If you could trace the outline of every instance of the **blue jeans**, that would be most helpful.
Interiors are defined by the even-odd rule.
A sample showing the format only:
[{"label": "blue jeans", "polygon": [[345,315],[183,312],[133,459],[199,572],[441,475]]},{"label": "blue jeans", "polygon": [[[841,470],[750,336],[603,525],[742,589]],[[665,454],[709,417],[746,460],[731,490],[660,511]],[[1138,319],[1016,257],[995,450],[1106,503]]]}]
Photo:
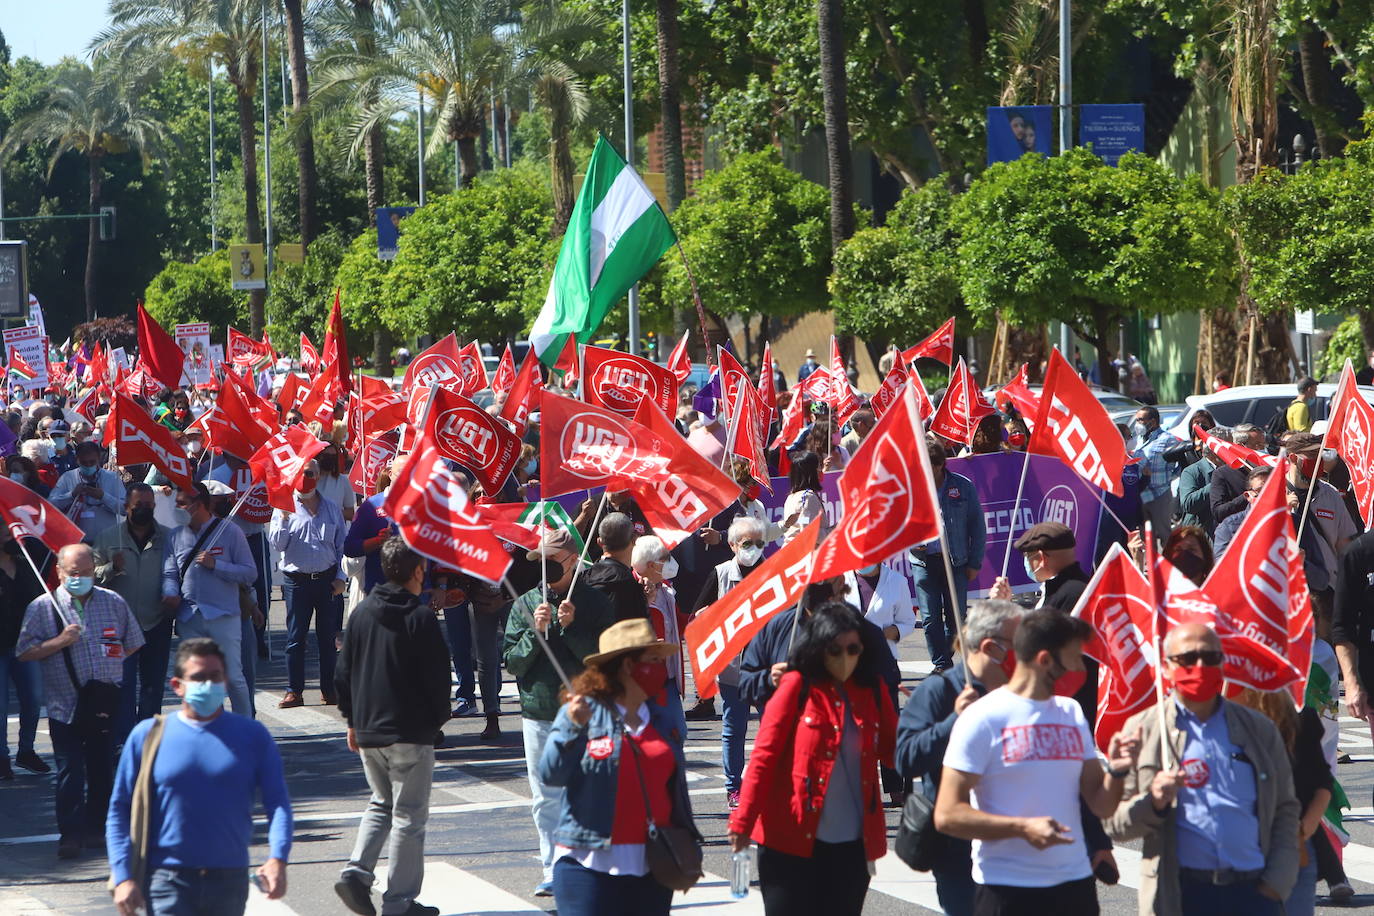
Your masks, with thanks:
[{"label": "blue jeans", "polygon": [[651,876],[611,875],[586,868],[572,858],[564,856],[555,863],[553,871],[553,888],[559,916],[655,916],[668,913],[672,902],[673,892],[659,883]]},{"label": "blue jeans", "polygon": [[158,714],[161,710],[168,678],[168,669],[172,636],[172,618],[166,617],[148,630],[143,630],[145,645],[135,654],[126,658],[123,666],[122,703],[115,744],[121,745],[137,722]]},{"label": "blue jeans", "polygon": [[1318,877],[1318,863],[1313,842],[1309,839],[1304,843],[1308,860],[1307,865],[1301,866],[1293,889],[1284,903],[1284,916],[1314,916],[1316,888]]},{"label": "blue jeans", "polygon": [[722,765],[726,780],[727,791],[739,792],[742,784],[742,775],[745,764],[745,746],[750,711],[748,702],[741,697],[737,686],[718,682],[719,692],[722,703]]},{"label": "blue jeans", "polygon": [[966,863],[962,870],[938,868],[932,870],[932,875],[935,879],[937,896],[945,916],[972,916],[976,885],[971,875],[971,863]]},{"label": "blue jeans", "polygon": [[[270,578],[269,574],[270,558],[264,533],[245,534],[246,540],[258,574],[253,586],[266,625],[270,605]],[[254,640],[244,642],[244,656],[251,654],[251,648],[261,643],[265,644],[265,636],[266,626],[262,632],[253,628]],[[251,682],[253,675],[248,674]]]},{"label": "blue jeans", "polygon": [[18,752],[33,751],[42,698],[41,679],[37,661],[18,661],[12,649],[0,652],[0,752],[9,757],[8,733],[9,683],[13,681],[20,710]]},{"label": "blue jeans", "polygon": [[114,763],[113,736],[83,737],[74,725],[63,723],[49,717],[49,732],[56,764],[55,805],[58,828],[60,836],[84,840],[86,836],[103,835],[113,779]]},{"label": "blue jeans", "polygon": [[1181,877],[1182,916],[1281,916],[1281,903],[1264,896],[1257,889],[1258,882],[1251,882],[1220,886],[1191,881]]},{"label": "blue jeans", "polygon": [[310,630],[312,615],[315,622],[316,643],[319,655],[320,687],[322,693],[332,697],[335,693],[334,683],[336,619],[332,590],[332,576],[328,575],[315,579],[294,580],[289,573],[284,579],[283,590],[287,608],[288,636],[286,650],[288,666],[288,690],[300,694],[304,692],[306,643]]},{"label": "blue jeans", "polygon": [[[950,600],[949,586],[942,559],[938,554],[927,554],[925,567],[913,562],[911,569],[915,586],[915,595],[921,614],[924,635],[933,665],[939,669],[952,666],[952,645],[957,634],[957,621]],[[959,603],[958,612],[962,616],[967,604],[967,566],[954,566],[953,573],[955,592]]]},{"label": "blue jeans", "polygon": [[475,702],[475,673],[473,655],[473,643],[472,622],[469,603],[464,603],[456,606],[445,608],[443,612],[446,631],[457,683],[455,699],[467,699],[470,703]]},{"label": "blue jeans", "polygon": [[230,868],[202,869],[190,867],[158,867],[150,874],[147,897],[150,916],[242,916],[247,905],[249,873],[248,868]]}]

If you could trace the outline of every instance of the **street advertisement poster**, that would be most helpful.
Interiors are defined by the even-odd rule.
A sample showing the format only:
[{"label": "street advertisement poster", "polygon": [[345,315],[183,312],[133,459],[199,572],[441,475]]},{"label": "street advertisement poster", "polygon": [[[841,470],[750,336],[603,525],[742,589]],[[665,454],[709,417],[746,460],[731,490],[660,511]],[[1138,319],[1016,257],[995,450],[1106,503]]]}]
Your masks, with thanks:
[{"label": "street advertisement poster", "polygon": [[231,288],[236,291],[262,290],[266,288],[266,272],[264,250],[262,244],[239,244],[228,246],[231,269]]},{"label": "street advertisement poster", "polygon": [[[1071,528],[1077,536],[1076,550],[1080,565],[1087,571],[1092,570],[1101,506],[1091,489],[1073,470],[1056,458],[1017,452],[975,456],[947,461],[947,470],[971,478],[981,503],[987,531],[985,559],[977,577],[968,584],[969,599],[986,597],[1002,569],[1010,545],[1033,525],[1045,521],[1057,521]],[[770,523],[782,524],[783,506],[791,486],[787,477],[772,478],[772,493],[762,489],[758,495]],[[822,493],[828,523],[832,528],[842,514],[837,482],[840,472],[829,472],[822,476]],[[1033,592],[1040,588],[1025,571],[1021,555],[1013,550],[1005,567],[1013,593]],[[575,518],[584,499],[600,499],[602,487],[586,491],[577,491],[551,498]],[[910,579],[911,564],[906,551],[889,559],[888,563]],[[1030,462],[1018,509],[1015,501],[1023,464],[1028,457]],[[780,545],[776,543],[767,546],[764,555],[771,555]],[[531,500],[539,498],[531,491]]]},{"label": "street advertisement poster", "polygon": [[1145,116],[1143,104],[1088,104],[1079,106],[1079,145],[1092,147],[1092,151],[1108,165],[1115,167],[1124,153],[1132,151],[1143,152],[1145,145]]},{"label": "street advertisement poster", "polygon": [[1053,106],[1015,106],[1011,107],[990,107],[986,108],[987,166],[999,162],[1014,161],[1030,151],[1048,156],[1053,152]]},{"label": "street advertisement poster", "polygon": [[45,344],[46,338],[41,329],[35,325],[28,325],[20,328],[4,329],[3,334],[5,359],[8,361],[11,346],[17,351],[22,360],[30,366],[36,374],[31,380],[22,380],[16,377],[11,377],[7,380],[12,384],[18,384],[26,390],[36,390],[40,391],[48,386],[47,355]]},{"label": "street advertisement poster", "polygon": [[378,258],[382,260],[391,260],[397,257],[399,238],[402,231],[401,223],[405,218],[414,213],[417,208],[413,206],[401,206],[397,207],[379,207],[376,211],[378,250]]},{"label": "street advertisement poster", "polygon": [[209,383],[211,376],[210,323],[176,324],[174,337],[184,356],[182,383],[196,385]]}]

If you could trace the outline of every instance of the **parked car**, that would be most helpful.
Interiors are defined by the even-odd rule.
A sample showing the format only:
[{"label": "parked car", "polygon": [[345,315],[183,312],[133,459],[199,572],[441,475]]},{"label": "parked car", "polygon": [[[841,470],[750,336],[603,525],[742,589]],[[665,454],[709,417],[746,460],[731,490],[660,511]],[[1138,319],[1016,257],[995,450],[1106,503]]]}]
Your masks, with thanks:
[{"label": "parked car", "polygon": [[[1160,415],[1160,427],[1166,430],[1171,430],[1175,424],[1189,409],[1187,404],[1163,404],[1156,407]],[[1114,410],[1109,409],[1109,414],[1114,423],[1122,424],[1129,427],[1140,405],[1128,409]]]},{"label": "parked car", "polygon": [[[1230,427],[1243,423],[1250,423],[1264,429],[1279,411],[1286,410],[1297,396],[1295,383],[1236,386],[1213,394],[1190,396],[1186,398],[1187,411],[1165,429],[1180,438],[1188,439],[1193,415],[1200,409],[1206,409],[1211,413],[1217,424]],[[1323,421],[1327,418],[1330,400],[1334,397],[1337,385],[1333,383],[1320,383],[1317,389],[1316,403],[1312,411],[1314,421]],[[1368,403],[1374,404],[1374,387],[1360,386],[1358,390]]]},{"label": "parked car", "polygon": [[[1113,389],[1095,385],[1089,385],[1090,389],[1110,415],[1115,419],[1118,413],[1125,411],[1131,414],[1142,405],[1137,401]],[[981,391],[990,403],[1002,386],[987,386]],[[1037,384],[1028,386],[1030,391],[1037,397],[1041,396],[1043,387]]]}]

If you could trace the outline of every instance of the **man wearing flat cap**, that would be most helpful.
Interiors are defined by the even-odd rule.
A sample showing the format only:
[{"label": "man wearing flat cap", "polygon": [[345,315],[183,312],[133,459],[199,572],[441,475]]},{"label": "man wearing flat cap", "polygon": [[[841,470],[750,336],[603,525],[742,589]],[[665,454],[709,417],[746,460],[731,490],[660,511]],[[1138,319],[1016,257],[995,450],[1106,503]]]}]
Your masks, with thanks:
[{"label": "man wearing flat cap", "polygon": [[527,559],[544,563],[542,582],[547,584],[547,597],[541,583],[514,601],[507,623],[504,644],[504,657],[507,670],[516,678],[520,700],[527,773],[532,795],[532,813],[539,836],[543,878],[535,890],[535,896],[551,896],[555,850],[554,836],[563,802],[563,788],[546,784],[539,778],[538,765],[560,705],[561,676],[548,654],[552,654],[568,679],[582,672],[584,658],[597,652],[600,634],[616,620],[606,596],[586,583],[586,576],[578,577],[575,589],[571,584],[581,559],[569,531],[560,528],[545,531],[538,547],[527,553]]}]

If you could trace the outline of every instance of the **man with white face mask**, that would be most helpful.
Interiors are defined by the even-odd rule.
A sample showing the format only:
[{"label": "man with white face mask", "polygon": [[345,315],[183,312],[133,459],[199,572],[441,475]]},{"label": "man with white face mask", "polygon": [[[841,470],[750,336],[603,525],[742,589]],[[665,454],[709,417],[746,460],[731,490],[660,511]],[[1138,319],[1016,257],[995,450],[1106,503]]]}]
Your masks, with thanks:
[{"label": "man with white face mask", "polygon": [[[631,564],[634,574],[641,582],[648,604],[648,617],[658,637],[671,645],[681,645],[681,627],[686,623],[686,614],[679,618],[676,592],[670,581],[678,572],[678,562],[671,557],[660,538],[654,534],[638,537],[633,546]],[[682,703],[685,680],[684,662],[679,651],[675,661],[670,659],[668,665],[668,684],[661,698],[664,706],[672,715],[680,736],[685,739],[687,728]]]},{"label": "man with white face mask", "polygon": [[[727,801],[730,808],[738,807],[745,759],[745,745],[749,714],[749,705],[739,692],[740,666],[738,656],[716,677],[722,704],[722,761],[726,779]],[[738,516],[729,526],[727,539],[734,558],[715,566],[715,576],[708,579],[695,603],[694,614],[706,608],[739,583],[762,561],[765,542],[765,529],[762,523],[748,516]]]}]

